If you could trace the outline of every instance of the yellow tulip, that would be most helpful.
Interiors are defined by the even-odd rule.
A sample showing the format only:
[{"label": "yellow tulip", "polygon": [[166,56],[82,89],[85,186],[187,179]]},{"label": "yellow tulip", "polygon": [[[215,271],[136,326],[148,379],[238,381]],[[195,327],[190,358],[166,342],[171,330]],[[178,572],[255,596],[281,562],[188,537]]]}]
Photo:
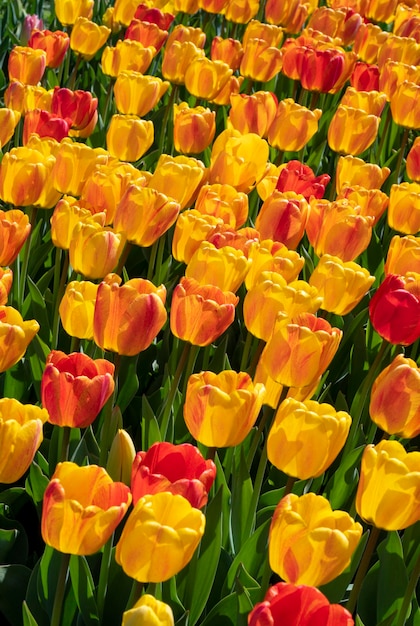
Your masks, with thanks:
[{"label": "yellow tulip", "polygon": [[37,321],[33,320],[24,321],[18,311],[12,307],[4,306],[0,306],[0,372],[4,372],[18,362],[24,355],[28,346],[39,330],[39,325]]},{"label": "yellow tulip", "polygon": [[98,285],[88,281],[72,281],[67,286],[59,306],[59,313],[64,330],[71,336],[83,339],[93,340],[93,324],[94,310]]},{"label": "yellow tulip", "polygon": [[144,594],[130,610],[124,612],[122,618],[122,626],[174,626],[174,620],[172,611],[170,606],[148,594]]}]

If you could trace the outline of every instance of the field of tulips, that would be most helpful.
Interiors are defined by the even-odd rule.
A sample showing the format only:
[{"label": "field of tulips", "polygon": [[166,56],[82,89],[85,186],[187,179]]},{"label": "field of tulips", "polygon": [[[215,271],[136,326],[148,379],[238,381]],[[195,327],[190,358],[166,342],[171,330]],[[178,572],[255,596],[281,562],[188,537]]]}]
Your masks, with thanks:
[{"label": "field of tulips", "polygon": [[420,5],[390,0],[182,0],[2,0],[0,10],[0,625],[14,626],[420,626],[420,239]]}]

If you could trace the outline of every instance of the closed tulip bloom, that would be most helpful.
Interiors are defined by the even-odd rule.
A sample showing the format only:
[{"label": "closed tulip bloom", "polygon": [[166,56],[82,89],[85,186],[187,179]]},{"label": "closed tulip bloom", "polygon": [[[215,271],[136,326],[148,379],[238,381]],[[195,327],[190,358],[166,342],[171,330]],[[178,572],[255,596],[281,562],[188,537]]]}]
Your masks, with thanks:
[{"label": "closed tulip bloom", "polygon": [[245,282],[246,288],[249,290],[258,283],[259,276],[263,271],[274,272],[280,274],[285,278],[286,282],[291,282],[297,278],[304,265],[304,259],[295,251],[289,250],[284,244],[270,240],[264,240],[255,244],[250,248],[249,257],[252,261],[250,269],[246,277]]},{"label": "closed tulip bloom", "polygon": [[[264,362],[260,359],[258,363],[254,377],[254,381],[255,383],[259,382],[265,385],[266,393],[263,403],[276,410],[278,408],[281,396],[286,387],[274,380],[269,374]],[[311,398],[318,389],[321,379],[319,378],[308,386],[302,387],[293,387],[287,389],[287,398],[293,398],[302,402]]]},{"label": "closed tulip bloom", "polygon": [[0,167],[0,197],[4,202],[19,206],[27,206],[34,205],[49,208],[55,205],[60,197],[60,193],[52,187],[52,173],[56,159],[52,156],[46,156],[37,150],[26,147],[11,148],[12,149],[4,155]]},{"label": "closed tulip bloom", "polygon": [[328,500],[313,493],[308,493],[300,497],[290,493],[282,499],[275,510],[270,528],[269,541],[269,555],[270,567],[286,582],[301,585],[321,586],[331,581],[342,573],[348,565],[362,535],[362,526],[354,520],[347,512],[338,510],[333,511]]},{"label": "closed tulip bloom", "polygon": [[206,34],[201,28],[197,27],[188,26],[181,24],[177,24],[171,31],[167,43],[167,47],[171,47],[175,41],[182,43],[192,42],[197,47],[203,49],[205,45],[206,41]]},{"label": "closed tulip bloom", "polygon": [[188,264],[193,255],[200,245],[202,241],[206,240],[210,234],[216,230],[217,226],[223,224],[223,220],[219,217],[209,215],[205,215],[195,209],[191,209],[182,213],[178,217],[175,227],[172,243],[172,254],[176,260]]},{"label": "closed tulip bloom", "polygon": [[[378,52],[378,60],[377,62],[382,72],[383,66],[391,61],[410,66],[412,65],[417,66],[420,60],[420,45],[413,37],[400,37],[395,34],[389,34],[386,40]],[[418,71],[411,69],[409,73],[413,72],[418,75]]]},{"label": "closed tulip bloom", "polygon": [[46,67],[46,55],[45,51],[40,49],[36,50],[30,47],[16,46],[11,50],[9,55],[8,66],[9,81],[18,81],[27,85],[35,85],[41,81]]},{"label": "closed tulip bloom", "polygon": [[366,446],[363,454],[358,488],[356,496],[356,509],[359,515],[367,522],[373,524],[377,527],[388,531],[405,529],[420,520],[420,483],[419,479],[420,465],[420,452],[413,452],[407,453],[402,445],[396,441],[383,440],[379,444]]},{"label": "closed tulip bloom", "polygon": [[75,271],[80,273],[87,278],[94,279],[103,278],[116,267],[125,245],[126,241],[126,237],[124,233],[118,232],[109,227],[103,227],[95,221],[90,220],[89,222],[79,222],[73,230],[72,240],[70,241],[69,252],[70,264]]},{"label": "closed tulip bloom", "polygon": [[391,2],[385,2],[382,0],[368,0],[366,8],[365,17],[375,21],[376,22],[382,22],[386,23],[394,21],[394,16],[397,5],[397,0],[391,0]]},{"label": "closed tulip bloom", "polygon": [[374,64],[370,64],[362,62],[357,62],[354,67],[350,80],[350,85],[359,91],[379,91],[380,72],[378,66]]},{"label": "closed tulip bloom", "polygon": [[111,32],[111,30],[105,26],[96,24],[89,19],[81,16],[77,18],[73,26],[70,37],[70,48],[75,52],[80,55],[86,60],[90,60],[106,42]]},{"label": "closed tulip bloom", "polygon": [[309,212],[309,204],[302,195],[291,192],[281,192],[276,190],[262,205],[256,219],[255,226],[260,233],[262,239],[269,239],[283,243],[288,249],[296,249],[304,234]]},{"label": "closed tulip bloom", "polygon": [[378,91],[359,91],[352,87],[348,87],[345,92],[339,104],[362,110],[369,114],[380,117],[386,104],[386,95]]},{"label": "closed tulip bloom", "polygon": [[0,306],[5,305],[7,302],[10,291],[12,286],[13,280],[13,271],[9,268],[0,268]]},{"label": "closed tulip bloom", "polygon": [[331,604],[328,600],[319,590],[314,587],[303,585],[295,585],[288,583],[280,582],[268,589],[263,602],[256,604],[248,617],[248,626],[284,626],[286,617],[288,626],[312,626],[316,624],[324,626],[354,626],[354,621],[350,613],[342,606],[338,604]]},{"label": "closed tulip bloom", "polygon": [[233,293],[221,291],[218,287],[211,285],[200,285],[195,279],[183,277],[174,289],[170,313],[170,322],[171,332],[177,337],[198,346],[204,346],[209,345],[219,337],[230,325],[234,319],[236,306],[239,300]]},{"label": "closed tulip bloom", "polygon": [[317,289],[304,281],[293,281],[288,284],[282,276],[273,272],[262,272],[259,276],[258,281],[247,293],[244,299],[243,306],[244,321],[247,328],[253,335],[267,342],[270,338],[274,328],[276,320],[282,315],[290,318],[302,313],[315,313],[321,305],[322,301]]},{"label": "closed tulip bloom", "polygon": [[146,75],[136,72],[131,71],[129,72],[123,72],[118,76],[114,86],[114,93],[117,110],[121,113],[142,117],[152,110],[167,90],[169,86],[168,81],[163,81],[157,77]]},{"label": "closed tulip bloom", "polygon": [[128,26],[134,17],[137,8],[139,4],[138,0],[115,0],[114,7],[114,21],[124,26]]},{"label": "closed tulip bloom", "polygon": [[94,117],[97,110],[98,103],[98,99],[92,96],[90,92],[82,90],[73,91],[67,88],[55,87],[52,98],[51,105],[51,112],[65,119],[71,119],[71,125],[72,129],[80,130],[88,127]]},{"label": "closed tulip bloom", "polygon": [[367,163],[363,160],[349,155],[340,157],[338,161],[336,172],[336,189],[338,194],[343,187],[355,185],[361,186],[367,189],[380,189],[389,175],[391,170],[387,167],[381,167],[375,164]]},{"label": "closed tulip bloom", "polygon": [[31,228],[28,216],[18,209],[13,209],[6,211],[0,211],[0,266],[4,267],[11,265],[15,260],[29,235]]},{"label": "closed tulip bloom", "polygon": [[130,280],[120,287],[117,282],[103,282],[99,285],[94,312],[94,342],[104,350],[109,350],[122,355],[133,356],[148,348],[164,325],[168,316],[164,307],[166,292],[164,285],[156,287],[149,281],[139,278]]},{"label": "closed tulip bloom", "polygon": [[200,245],[188,263],[185,273],[186,278],[193,278],[201,285],[213,285],[225,292],[229,291],[235,293],[243,282],[250,265],[249,261],[243,252],[230,246],[225,246],[218,248],[212,243],[204,240]]},{"label": "closed tulip bloom", "polygon": [[377,63],[378,54],[383,44],[385,43],[389,36],[388,32],[383,30],[379,25],[371,23],[362,23],[355,38],[353,49],[360,59],[366,63],[373,64]]},{"label": "closed tulip bloom", "polygon": [[153,23],[157,24],[161,29],[169,29],[176,16],[168,12],[164,12],[160,9],[156,7],[149,7],[147,3],[140,3],[137,7],[134,16],[134,18],[142,20],[146,22]]},{"label": "closed tulip bloom", "polygon": [[151,245],[174,224],[179,213],[180,207],[179,203],[152,188],[129,185],[117,208],[114,220],[114,228],[118,231],[123,232],[129,242],[139,246],[147,247]]},{"label": "closed tulip bloom", "polygon": [[28,46],[35,49],[40,49],[46,51],[46,66],[52,68],[56,68],[60,66],[63,61],[70,44],[70,39],[68,34],[61,31],[39,30],[33,30],[28,42]]},{"label": "closed tulip bloom", "polygon": [[336,199],[339,200],[344,198],[354,203],[360,207],[360,215],[367,217],[373,217],[373,227],[377,224],[381,217],[387,209],[389,202],[389,197],[383,192],[378,189],[366,189],[359,185],[352,185],[354,186],[342,187]]},{"label": "closed tulip bloom", "polygon": [[242,44],[245,49],[251,39],[260,39],[264,41],[271,47],[280,47],[283,41],[284,35],[284,29],[278,26],[253,19],[248,23],[242,38]]},{"label": "closed tulip bloom", "polygon": [[57,152],[54,167],[52,174],[54,187],[62,193],[74,196],[80,196],[84,184],[89,175],[94,171],[96,165],[107,163],[109,158],[109,154],[101,148],[92,148],[85,144],[79,143],[66,138],[61,142]]},{"label": "closed tulip bloom", "polygon": [[356,156],[368,149],[372,145],[376,138],[379,128],[380,118],[375,115],[371,115],[362,110],[350,107],[340,104],[331,121],[328,130],[328,144],[333,151],[340,153],[349,154]]},{"label": "closed tulip bloom", "polygon": [[323,112],[319,109],[311,110],[294,102],[291,98],[287,98],[279,102],[276,116],[268,132],[268,140],[271,146],[275,147],[282,151],[299,151],[309,142],[318,129],[318,122]]},{"label": "closed tulip bloom", "polygon": [[64,329],[70,336],[89,340],[93,340],[93,324],[94,310],[98,285],[88,281],[72,281],[67,286],[59,306],[60,319]]},{"label": "closed tulip bloom", "polygon": [[144,46],[145,49],[154,49],[154,54],[158,53],[166,41],[168,36],[168,32],[158,27],[156,23],[147,22],[137,19],[133,19],[129,25],[125,32],[125,39],[127,40],[136,41]]},{"label": "closed tulip bloom", "polygon": [[131,494],[129,488],[124,484],[112,481],[104,468],[94,465],[80,467],[70,461],[58,464],[44,494],[41,524],[42,537],[46,544],[63,553],[78,555],[89,555],[99,551],[108,540],[124,516],[131,502]]},{"label": "closed tulip bloom", "polygon": [[111,156],[124,161],[133,162],[139,160],[149,149],[152,145],[154,140],[154,126],[152,121],[148,120],[143,120],[134,115],[119,115],[117,114],[112,116],[106,136],[106,142],[107,148]]},{"label": "closed tulip bloom", "polygon": [[70,120],[66,120],[47,111],[40,109],[36,109],[27,112],[24,118],[23,135],[23,145],[27,145],[29,139],[32,134],[37,134],[40,138],[47,137],[52,138],[59,142],[64,138],[68,136],[70,128]]},{"label": "closed tulip bloom", "polygon": [[400,354],[384,369],[375,380],[372,387],[369,409],[371,419],[386,433],[404,438],[414,438],[420,433],[420,371],[415,361]]},{"label": "closed tulip bloom", "polygon": [[48,411],[50,423],[62,426],[85,428],[93,422],[114,391],[114,365],[105,359],[94,360],[82,353],[73,353],[68,355],[58,350],[54,350],[48,355],[41,381],[41,398],[43,407]]},{"label": "closed tulip bloom", "polygon": [[244,94],[233,94],[231,98],[231,108],[229,114],[229,121],[234,128],[242,133],[254,133],[262,137],[266,137],[268,130],[272,123],[276,115],[278,103],[277,97],[272,92],[264,91],[257,91],[250,95]]},{"label": "closed tulip bloom", "polygon": [[[318,91],[324,93],[337,91],[349,77],[353,69],[357,56],[353,53],[346,53],[343,48],[333,47],[314,48],[310,46],[303,46],[300,61],[298,65],[298,72],[301,83],[304,88],[311,91]],[[286,55],[295,53],[299,47],[290,46],[285,52],[283,61],[286,66]]]},{"label": "closed tulip bloom", "polygon": [[253,80],[261,82],[268,82],[278,74],[282,70],[283,56],[282,51],[278,48],[267,44],[265,40],[256,38],[251,38],[246,44],[240,66],[240,74]]},{"label": "closed tulip bloom", "polygon": [[345,315],[351,311],[364,297],[375,280],[374,276],[370,276],[369,271],[352,261],[344,262],[338,257],[332,255],[324,254],[320,259],[318,264],[312,273],[309,279],[309,284],[317,288],[319,295],[323,298],[321,308],[337,315]]},{"label": "closed tulip bloom", "polygon": [[211,59],[214,61],[218,60],[227,63],[230,68],[234,71],[238,70],[240,65],[243,54],[243,46],[241,41],[231,38],[227,38],[225,39],[219,36],[215,36],[212,40],[211,44],[210,55]]},{"label": "closed tulip bloom", "polygon": [[155,53],[155,49],[151,47],[146,47],[141,43],[132,39],[118,40],[115,47],[106,47],[102,53],[101,62],[102,70],[104,74],[116,78],[121,72],[128,71],[135,71],[140,73],[144,73],[148,70]]},{"label": "closed tulip bloom", "polygon": [[248,258],[252,245],[260,240],[260,236],[257,230],[252,227],[245,227],[238,230],[235,230],[223,223],[217,226],[215,231],[209,235],[207,240],[218,248],[229,246],[241,251]]},{"label": "closed tulip bloom", "polygon": [[392,185],[390,192],[388,211],[388,223],[390,227],[404,234],[409,234],[413,235],[417,234],[420,229],[420,183],[412,182],[414,183],[403,182],[403,183]]},{"label": "closed tulip bloom", "polygon": [[26,45],[33,31],[39,29],[43,29],[43,20],[36,14],[31,15],[29,14],[24,17],[21,27],[20,38],[20,42],[24,45]]},{"label": "closed tulip bloom", "polygon": [[21,117],[21,113],[12,109],[8,108],[0,108],[0,149],[2,149],[13,136],[17,125]]},{"label": "closed tulip bloom", "polygon": [[187,13],[191,15],[195,14],[199,8],[199,0],[173,0],[172,4],[174,13]]},{"label": "closed tulip bloom", "polygon": [[267,0],[265,7],[265,18],[268,23],[282,26],[289,34],[296,34],[301,30],[304,23],[308,15],[309,4],[301,3],[300,0],[289,0],[283,3],[280,3],[275,0]]},{"label": "closed tulip bloom", "polygon": [[259,7],[259,0],[228,0],[227,4],[224,10],[225,19],[232,22],[242,24],[246,24],[258,13]]},{"label": "closed tulip bloom", "polygon": [[291,387],[303,387],[311,385],[326,371],[338,348],[342,335],[342,331],[333,327],[325,320],[308,313],[298,315],[292,319],[281,319],[276,322],[273,333],[264,350],[261,357],[271,377],[282,384]]},{"label": "closed tulip bloom", "polygon": [[375,330],[385,339],[393,344],[410,345],[420,337],[420,303],[419,292],[420,276],[416,274],[409,276],[401,276],[393,274],[389,274],[376,291],[369,304],[369,310],[370,320]]},{"label": "closed tulip bloom", "polygon": [[[127,431],[121,428],[120,427],[115,435],[111,445],[106,466],[107,471],[113,480],[120,481],[129,486],[131,481],[131,471],[136,452],[133,441]],[[119,408],[115,407],[112,413],[120,413]]]},{"label": "closed tulip bloom", "polygon": [[200,98],[211,100],[218,94],[231,77],[233,70],[227,64],[222,61],[213,61],[204,56],[198,57],[190,61],[185,73],[184,81],[186,89],[193,95]]},{"label": "closed tulip bloom", "polygon": [[344,411],[337,411],[329,404],[309,400],[302,402],[287,397],[281,404],[276,414],[267,439],[267,448],[268,458],[273,465],[288,475],[304,480],[320,476],[334,461],[343,447],[347,438],[351,423],[351,416]]},{"label": "closed tulip bloom", "polygon": [[17,111],[23,115],[27,112],[36,108],[41,108],[50,111],[53,92],[53,90],[47,90],[40,85],[24,85],[22,82],[14,81],[10,82],[4,93],[4,101],[6,106],[10,109]]},{"label": "closed tulip bloom", "polygon": [[100,226],[104,226],[105,217],[104,213],[92,214],[90,206],[85,201],[77,199],[71,196],[63,196],[56,205],[50,220],[51,224],[51,237],[54,245],[59,248],[69,250],[73,237],[73,232],[78,223],[95,222]]},{"label": "closed tulip bloom", "polygon": [[174,626],[174,619],[171,607],[165,603],[154,598],[152,595],[144,594],[134,605],[132,608],[124,612],[122,618],[122,626],[137,626],[141,623],[144,626]]},{"label": "closed tulip bloom", "polygon": [[219,134],[214,143],[212,148],[209,178],[209,183],[229,184],[239,191],[247,193],[263,177],[268,159],[269,149],[267,142],[254,133],[243,134],[233,129],[228,129]]},{"label": "closed tulip bloom", "polygon": [[162,76],[173,84],[184,84],[185,73],[191,62],[198,58],[204,58],[205,52],[192,41],[187,41],[183,42],[176,40],[170,44],[167,42],[162,62]]},{"label": "closed tulip bloom", "polygon": [[248,196],[242,192],[238,192],[235,188],[228,184],[215,184],[211,185],[203,185],[200,189],[195,204],[195,209],[204,215],[212,215],[222,219],[224,223],[234,228],[239,228],[245,223],[248,217]]},{"label": "closed tulip bloom", "polygon": [[28,346],[39,330],[39,323],[35,320],[24,321],[21,315],[16,309],[6,306],[0,306],[0,372],[4,372],[21,360],[25,353]]},{"label": "closed tulip bloom", "polygon": [[43,424],[48,420],[48,414],[46,410],[31,404],[24,405],[15,399],[3,397],[0,401],[0,437],[3,452],[0,462],[0,483],[9,484],[14,483],[22,477],[29,467],[43,439]]},{"label": "closed tulip bloom", "polygon": [[323,174],[316,176],[311,168],[297,160],[292,160],[280,167],[278,177],[275,188],[281,192],[287,192],[292,191],[303,196],[308,202],[312,196],[319,199],[323,197],[327,186],[331,177],[327,174]]},{"label": "closed tulip bloom", "polygon": [[216,129],[215,120],[215,112],[201,106],[190,108],[186,102],[174,105],[173,123],[174,127],[174,145],[176,150],[181,153],[188,154],[197,154],[204,151],[210,145],[214,138]]},{"label": "closed tulip bloom", "polygon": [[93,12],[94,0],[55,0],[54,5],[57,18],[63,25],[68,26],[73,25],[76,21],[78,17],[82,16],[91,19]]},{"label": "closed tulip bloom", "polygon": [[217,374],[207,371],[191,375],[188,381],[184,409],[184,419],[188,429],[192,436],[203,445],[215,447],[226,447],[239,445],[246,438],[256,421],[263,403],[265,394],[264,385],[260,383],[254,384],[248,373],[225,370]]},{"label": "closed tulip bloom", "polygon": [[420,80],[420,68],[416,66],[408,65],[398,61],[387,60],[381,67],[379,85],[380,90],[385,93],[388,101],[390,101],[398,86],[407,81],[413,83],[418,84]]},{"label": "closed tulip bloom", "polygon": [[391,97],[390,105],[393,121],[397,124],[407,128],[416,129],[420,129],[420,116],[418,104],[420,96],[420,86],[406,81],[399,85],[394,93]]},{"label": "closed tulip bloom", "polygon": [[414,272],[420,275],[420,238],[409,235],[402,237],[396,235],[392,239],[389,246],[385,263],[384,270],[386,275],[393,274],[405,275],[410,272]]},{"label": "closed tulip bloom", "polygon": [[207,503],[208,495],[216,475],[216,467],[212,460],[205,460],[197,447],[190,444],[175,445],[168,442],[159,442],[152,445],[147,452],[138,452],[132,465],[131,482],[131,488],[134,506],[144,495],[165,492],[182,495],[195,508],[202,508]]},{"label": "closed tulip bloom", "polygon": [[144,496],[138,501],[126,522],[117,546],[115,558],[117,562],[128,576],[140,582],[163,582],[176,574],[189,563],[204,533],[205,525],[205,515],[199,510],[191,506],[187,499],[180,495],[164,492]]},{"label": "closed tulip bloom", "polygon": [[206,181],[207,171],[202,161],[198,159],[181,155],[173,157],[165,154],[161,154],[153,174],[148,182],[148,186],[172,198],[180,204],[181,210],[190,206],[194,201],[198,193],[200,186]]}]

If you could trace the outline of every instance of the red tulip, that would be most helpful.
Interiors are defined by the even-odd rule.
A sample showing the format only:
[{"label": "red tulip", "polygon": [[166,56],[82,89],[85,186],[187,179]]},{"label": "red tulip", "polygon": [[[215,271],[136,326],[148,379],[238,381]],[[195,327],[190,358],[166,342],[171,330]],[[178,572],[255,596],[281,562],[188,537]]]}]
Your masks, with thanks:
[{"label": "red tulip", "polygon": [[72,121],[72,128],[78,130],[86,128],[95,116],[98,104],[98,99],[92,96],[91,92],[80,90],[72,91],[66,88],[62,88],[57,86],[54,90],[51,103],[51,112],[63,118],[70,118]]},{"label": "red tulip", "polygon": [[201,508],[207,503],[208,493],[216,476],[216,467],[213,461],[204,459],[197,447],[190,444],[175,445],[168,442],[159,442],[152,445],[148,452],[138,452],[133,463],[131,479],[131,487],[134,505],[145,495],[168,491],[172,493],[181,495],[188,500],[193,507]]},{"label": "red tulip", "polygon": [[26,145],[32,133],[34,133],[42,138],[46,137],[55,139],[57,141],[61,141],[63,138],[68,136],[71,120],[62,118],[47,111],[42,109],[34,109],[27,112],[24,118],[23,135],[23,144]]},{"label": "red tulip", "polygon": [[282,192],[293,191],[304,196],[307,201],[312,196],[318,199],[322,198],[325,192],[325,188],[330,180],[330,176],[325,174],[315,177],[313,170],[311,168],[297,160],[291,160],[280,170],[280,174],[276,185],[276,189]]},{"label": "red tulip", "polygon": [[67,355],[60,351],[53,350],[48,356],[46,365],[41,382],[41,398],[43,407],[47,409],[50,423],[62,426],[85,428],[93,422],[114,390],[114,365],[105,359],[94,360],[82,353],[74,353]]},{"label": "red tulip", "polygon": [[174,15],[170,13],[164,13],[159,9],[153,7],[149,8],[148,4],[140,3],[137,8],[134,15],[134,19],[137,19],[142,21],[156,24],[160,29],[164,30],[168,30],[172,23],[174,19]]},{"label": "red tulip", "polygon": [[420,338],[420,283],[414,276],[406,277],[393,274],[389,274],[381,284],[372,298],[369,305],[370,320],[376,331],[385,339],[393,344],[409,345]]},{"label": "red tulip", "polygon": [[354,622],[350,613],[343,607],[337,604],[330,604],[327,599],[317,588],[303,585],[297,585],[280,582],[268,589],[264,601],[256,605],[248,617],[248,626],[353,626]]}]

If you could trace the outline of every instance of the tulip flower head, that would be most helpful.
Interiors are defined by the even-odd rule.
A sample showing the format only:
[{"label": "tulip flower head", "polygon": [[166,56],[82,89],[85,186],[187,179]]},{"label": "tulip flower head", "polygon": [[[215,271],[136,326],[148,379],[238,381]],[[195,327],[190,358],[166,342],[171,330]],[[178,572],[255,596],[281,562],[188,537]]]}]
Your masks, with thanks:
[{"label": "tulip flower head", "polygon": [[28,346],[39,330],[39,323],[35,320],[24,321],[22,317],[18,311],[12,307],[6,306],[0,306],[0,372],[4,372],[21,360],[25,353]]},{"label": "tulip flower head", "polygon": [[297,160],[292,160],[280,168],[279,176],[276,185],[276,189],[281,192],[288,192],[292,191],[303,196],[308,201],[313,196],[320,199],[324,196],[325,189],[330,180],[329,174],[323,174],[316,176],[311,168]]},{"label": "tulip flower head", "polygon": [[144,626],[174,626],[174,619],[172,611],[169,605],[154,598],[151,594],[143,594],[131,609],[123,613],[122,622],[122,626],[139,626],[140,623]]}]

